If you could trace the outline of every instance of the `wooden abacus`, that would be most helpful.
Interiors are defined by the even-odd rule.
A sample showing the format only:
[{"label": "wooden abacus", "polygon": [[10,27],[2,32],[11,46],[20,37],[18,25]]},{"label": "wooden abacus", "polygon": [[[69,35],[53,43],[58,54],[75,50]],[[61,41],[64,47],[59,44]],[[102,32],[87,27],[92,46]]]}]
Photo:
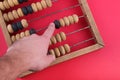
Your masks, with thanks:
[{"label": "wooden abacus", "polygon": [[[37,16],[33,14],[37,14],[40,15],[40,11],[44,10],[48,8],[52,8],[53,4],[57,3],[57,1],[61,1],[61,3],[64,3],[60,0],[42,0],[40,1],[36,0],[36,2],[31,3],[30,2],[28,6],[25,5],[24,7],[20,8],[19,9],[19,4],[25,3],[26,5],[28,2],[28,0],[5,0],[2,2],[0,2],[0,28],[2,28],[2,29],[6,43],[8,47],[10,46],[16,41],[27,36],[29,36],[36,33],[37,34],[39,34],[43,32],[47,27],[44,26],[40,28],[36,29],[35,28],[37,27],[30,27],[30,24],[37,21],[40,21],[45,18],[48,20],[46,21],[53,21],[57,30],[56,30],[55,34],[51,37],[50,42],[50,47],[48,51],[48,54],[52,54],[56,56],[56,61],[55,61],[50,65],[54,65],[65,61],[79,56],[85,54],[99,49],[103,47],[104,45],[104,44],[98,30],[95,22],[88,5],[86,0],[76,0],[75,2],[78,3],[71,6],[62,9],[58,9],[53,12],[40,16],[29,18],[26,16],[30,16],[30,15],[27,14],[31,14],[31,16],[31,17],[34,16]],[[78,35],[76,34],[84,31],[88,29],[91,35],[91,37],[81,41],[77,41],[80,39],[73,40],[76,42],[74,42],[68,38],[68,37],[73,35],[77,37]],[[68,9],[70,12],[70,15],[65,15],[53,20],[49,20],[52,18],[47,18],[48,17],[59,14],[66,11],[66,13]],[[80,28],[81,27],[83,23],[81,24],[77,24],[80,23],[80,19],[82,19],[84,18],[87,25],[87,26]],[[77,8],[80,7],[81,11],[80,10],[75,12],[70,11],[72,9]],[[92,42],[93,43],[86,46],[85,44],[89,42]],[[22,75],[23,76],[27,74],[29,74],[32,72],[28,72]],[[78,15],[79,11],[83,14],[82,15]],[[73,0],[69,0],[71,1],[67,3],[74,2],[74,1]],[[17,8],[15,11],[14,7],[17,6]],[[83,45],[85,46],[80,47],[81,45]],[[50,10],[46,11],[49,12],[49,11]],[[71,28],[73,29],[69,30]],[[55,8],[54,6],[53,9]],[[36,12],[38,13],[33,13]],[[75,13],[78,12],[77,14]],[[70,26],[73,25],[75,26]],[[67,2],[66,0],[65,2]],[[64,14],[66,14],[65,12]],[[53,18],[55,17],[51,17]],[[75,25],[76,23],[76,27]],[[66,27],[67,25],[68,27]],[[65,28],[69,28],[67,29]],[[42,25],[42,22],[41,23]],[[69,31],[71,32],[68,32]],[[73,49],[74,48],[76,49]]]}]

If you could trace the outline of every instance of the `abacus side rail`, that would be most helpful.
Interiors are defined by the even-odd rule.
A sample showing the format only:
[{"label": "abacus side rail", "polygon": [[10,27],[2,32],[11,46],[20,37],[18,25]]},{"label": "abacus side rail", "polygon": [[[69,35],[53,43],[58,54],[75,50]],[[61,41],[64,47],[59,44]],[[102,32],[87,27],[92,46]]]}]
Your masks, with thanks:
[{"label": "abacus side rail", "polygon": [[6,43],[8,47],[12,44],[10,37],[10,35],[7,30],[5,21],[4,21],[1,10],[0,11],[0,28],[2,28],[2,29]]}]

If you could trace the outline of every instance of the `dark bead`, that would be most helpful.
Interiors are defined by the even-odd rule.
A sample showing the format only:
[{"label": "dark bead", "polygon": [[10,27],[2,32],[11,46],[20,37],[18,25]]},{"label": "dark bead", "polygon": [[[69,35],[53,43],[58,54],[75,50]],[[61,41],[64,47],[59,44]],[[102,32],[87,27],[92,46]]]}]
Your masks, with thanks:
[{"label": "dark bead", "polygon": [[24,0],[24,2],[27,2],[29,0]]},{"label": "dark bead", "polygon": [[28,12],[28,13],[32,14],[33,13],[33,9],[32,9],[31,5],[27,6],[26,8]]},{"label": "dark bead", "polygon": [[59,29],[61,26],[59,21],[57,20],[54,21],[55,27],[57,29]]},{"label": "dark bead", "polygon": [[13,31],[16,32],[19,30],[16,23],[13,23],[12,26]]},{"label": "dark bead", "polygon": [[30,35],[37,33],[36,32],[36,30],[34,29],[30,29]]},{"label": "dark bead", "polygon": [[21,22],[18,22],[16,23],[19,30],[22,30],[23,28],[23,26]]},{"label": "dark bead", "polygon": [[20,4],[24,2],[24,0],[18,0],[18,1]]},{"label": "dark bead", "polygon": [[26,7],[24,7],[23,6],[22,11],[24,15],[28,15],[28,12]]}]

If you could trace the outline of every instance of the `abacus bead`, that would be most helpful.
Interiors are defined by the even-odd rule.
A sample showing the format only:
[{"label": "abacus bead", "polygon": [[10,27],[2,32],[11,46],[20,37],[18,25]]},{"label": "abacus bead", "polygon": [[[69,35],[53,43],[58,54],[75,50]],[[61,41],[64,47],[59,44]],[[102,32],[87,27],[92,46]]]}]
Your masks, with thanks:
[{"label": "abacus bead", "polygon": [[24,2],[24,0],[18,0],[18,1],[20,4]]},{"label": "abacus bead", "polygon": [[50,50],[49,51],[50,56],[51,55],[55,55],[55,53],[53,49],[52,49]]},{"label": "abacus bead", "polygon": [[36,30],[34,29],[30,29],[29,33],[30,31],[30,35],[37,33],[36,32]]},{"label": "abacus bead", "polygon": [[14,18],[12,12],[8,12],[8,17],[10,20],[14,20]]},{"label": "abacus bead", "polygon": [[56,29],[59,29],[61,26],[59,21],[57,20],[54,21],[54,22]]},{"label": "abacus bead", "polygon": [[52,1],[50,0],[45,0],[48,7],[51,7],[52,5]]},{"label": "abacus bead", "polygon": [[70,47],[67,43],[66,45],[65,43],[64,48],[68,54],[71,50],[70,49]]},{"label": "abacus bead", "polygon": [[60,35],[63,41],[64,40],[65,42],[66,38],[66,34],[64,32],[60,32]]},{"label": "abacus bead", "polygon": [[45,1],[43,0],[41,2],[41,4],[44,9],[47,8],[47,5]]},{"label": "abacus bead", "polygon": [[16,23],[18,30],[22,30],[23,28],[23,26],[21,22],[18,22]]},{"label": "abacus bead", "polygon": [[57,41],[59,42],[63,42],[62,41],[60,34],[56,34],[56,36],[55,36]]},{"label": "abacus bead", "polygon": [[24,15],[28,15],[28,12],[26,7],[23,7],[21,8]]},{"label": "abacus bead", "polygon": [[28,27],[28,23],[26,19],[22,19],[21,23],[24,28],[27,28]]},{"label": "abacus bead", "polygon": [[16,40],[19,40],[20,39],[20,35],[18,34],[16,34],[15,38],[16,36]]},{"label": "abacus bead", "polygon": [[7,27],[9,33],[13,33],[14,32],[12,28],[12,25],[10,23]]},{"label": "abacus bead", "polygon": [[39,2],[36,3],[38,10],[42,10],[43,9],[41,3]]},{"label": "abacus bead", "polygon": [[16,10],[13,10],[12,13],[13,14],[15,19],[18,19],[19,18],[18,14]]},{"label": "abacus bead", "polygon": [[28,36],[30,36],[30,34],[29,30],[26,30],[25,33],[26,38]]},{"label": "abacus bead", "polygon": [[21,32],[20,35],[21,38],[25,37],[25,33],[23,32]]},{"label": "abacus bead", "polygon": [[65,25],[65,23],[63,19],[60,19],[59,21],[61,26],[64,27]]},{"label": "abacus bead", "polygon": [[78,23],[79,22],[79,18],[75,13],[73,16],[75,23]]},{"label": "abacus bead", "polygon": [[60,46],[59,49],[62,55],[65,55],[66,52],[63,46]]},{"label": "abacus bead", "polygon": [[32,3],[31,5],[34,12],[37,12],[38,11],[37,7],[35,3]]},{"label": "abacus bead", "polygon": [[11,37],[12,42],[15,42],[16,41],[16,37],[14,36]]},{"label": "abacus bead", "polygon": [[13,2],[15,5],[19,5],[19,4],[18,0],[13,0]]},{"label": "abacus bead", "polygon": [[6,22],[7,21],[8,23],[9,19],[8,16],[5,12],[5,14],[3,14],[3,16]]},{"label": "abacus bead", "polygon": [[0,2],[0,8],[1,10],[5,10],[5,8],[2,2]]},{"label": "abacus bead", "polygon": [[21,8],[18,8],[17,11],[18,15],[21,17],[25,16],[24,15]]},{"label": "abacus bead", "polygon": [[53,35],[51,38],[51,42],[54,44],[58,43],[57,42],[55,37]]},{"label": "abacus bead", "polygon": [[58,48],[55,48],[54,50],[57,57],[61,56],[60,55],[60,52]]},{"label": "abacus bead", "polygon": [[74,18],[72,16],[68,16],[68,18],[71,24],[74,24]]},{"label": "abacus bead", "polygon": [[63,18],[66,26],[69,26],[70,24],[69,19],[66,17]]},{"label": "abacus bead", "polygon": [[13,0],[7,0],[9,5],[11,6],[9,7],[14,7],[14,5]]},{"label": "abacus bead", "polygon": [[4,5],[6,9],[9,9],[10,7],[7,0],[4,0],[3,2],[3,6]]},{"label": "abacus bead", "polygon": [[12,26],[13,31],[16,32],[19,30],[16,23],[13,23]]},{"label": "abacus bead", "polygon": [[28,13],[32,14],[33,13],[33,9],[32,9],[31,5],[30,5],[26,7],[28,12]]}]

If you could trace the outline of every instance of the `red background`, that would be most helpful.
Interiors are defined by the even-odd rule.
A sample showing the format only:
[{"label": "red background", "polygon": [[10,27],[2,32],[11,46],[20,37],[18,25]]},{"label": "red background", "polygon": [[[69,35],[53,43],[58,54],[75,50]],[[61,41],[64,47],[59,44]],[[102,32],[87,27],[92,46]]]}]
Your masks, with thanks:
[{"label": "red background", "polygon": [[119,48],[120,42],[119,43],[120,38],[120,34],[119,30],[120,24],[119,20],[120,18],[120,10],[119,12],[120,5],[120,1],[118,0],[88,0],[88,2],[94,16],[94,17],[99,29],[105,43],[105,48],[102,49],[83,56],[81,56],[72,60],[59,64],[42,71],[23,78],[23,80],[56,80],[87,80],[120,80],[120,56],[119,52],[120,52]]}]

